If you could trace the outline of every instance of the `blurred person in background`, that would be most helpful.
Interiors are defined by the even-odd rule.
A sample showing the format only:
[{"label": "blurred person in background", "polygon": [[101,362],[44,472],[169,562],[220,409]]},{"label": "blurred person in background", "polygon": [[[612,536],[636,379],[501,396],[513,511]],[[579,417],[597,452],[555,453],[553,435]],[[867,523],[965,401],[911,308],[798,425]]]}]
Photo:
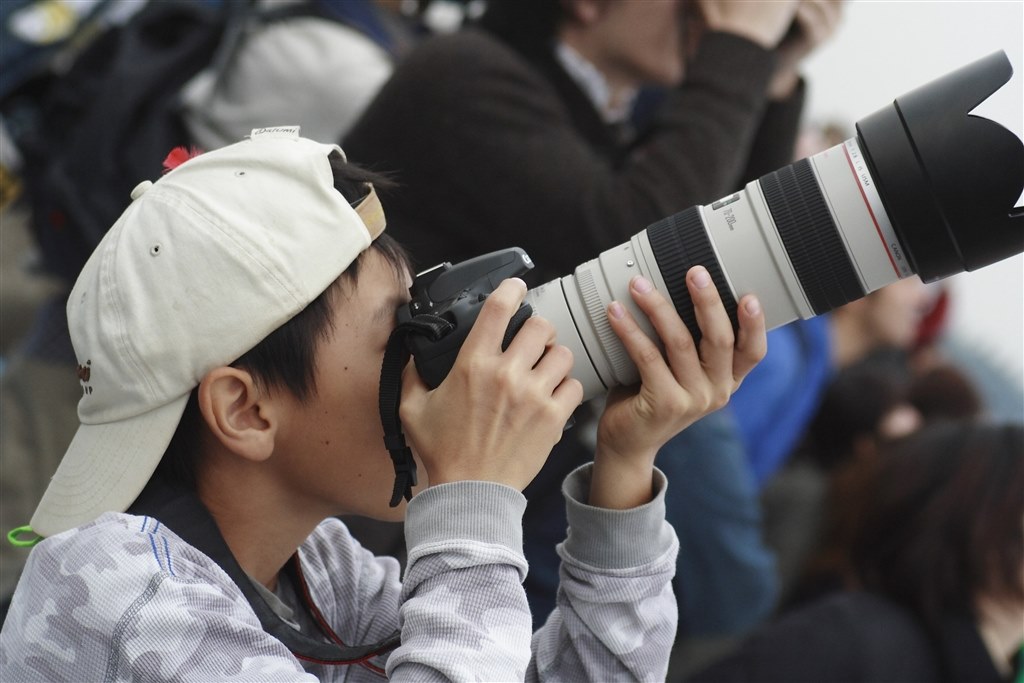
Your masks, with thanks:
[{"label": "blurred person in background", "polygon": [[[819,409],[824,392],[837,373],[883,348],[909,348],[927,304],[927,289],[915,275],[827,313],[807,320],[798,320],[769,332],[767,356],[737,391],[730,406],[711,418],[720,422],[730,421],[735,435],[726,468],[719,448],[714,457],[693,458],[672,443],[664,449],[665,466],[684,457],[687,493],[677,503],[685,512],[678,516],[682,548],[691,550],[694,566],[680,560],[678,581],[680,600],[690,604],[680,613],[757,615],[760,621],[775,611],[792,584],[797,565],[815,537],[817,526],[806,514],[824,504],[825,484],[820,472],[785,467]],[[705,622],[706,629],[680,641],[672,670],[683,677],[721,657],[739,643],[744,631],[713,622]],[[763,572],[729,573],[728,568],[745,566],[733,559],[758,557]],[[748,587],[754,584],[737,582],[736,578],[757,577],[773,591],[763,590],[752,603]],[[696,575],[704,592],[686,590]],[[680,442],[692,442],[693,436],[681,435]],[[738,529],[745,532],[745,543],[736,534]],[[708,557],[719,562],[708,566]]]},{"label": "blurred person in background", "polygon": [[890,441],[902,438],[930,423],[941,420],[978,418],[982,416],[980,396],[966,375],[953,366],[945,365],[921,373],[911,365],[912,353],[905,348],[882,347],[837,372],[826,389],[816,413],[799,447],[786,465],[766,486],[761,498],[764,511],[766,541],[776,554],[782,588],[781,611],[843,586],[843,575],[848,561],[849,525],[854,521],[846,510],[861,473]]},{"label": "blurred person in background", "polygon": [[[830,36],[838,21],[841,2],[738,2],[579,0],[490,0],[479,23],[457,34],[429,40],[407,56],[345,140],[355,157],[391,173],[405,186],[395,222],[422,266],[464,259],[513,244],[523,247],[538,265],[529,277],[535,281],[568,273],[583,260],[622,242],[654,221],[698,203],[710,201],[791,160],[805,90],[798,74],[801,60]],[[636,123],[635,102],[645,94],[643,123]],[[661,95],[656,105],[649,104],[652,88]],[[396,130],[381,123],[381,119],[400,124]]]},{"label": "blurred person in background", "polygon": [[986,345],[986,340],[969,336],[951,326],[951,318],[957,306],[969,306],[970,302],[963,299],[949,281],[930,285],[933,289],[929,312],[919,330],[912,361],[918,372],[925,372],[929,369],[952,366],[966,375],[977,390],[985,413],[992,419],[1015,421],[1024,420],[1024,377],[1020,366],[1015,367],[996,357]]},{"label": "blurred person in background", "polygon": [[788,613],[757,631],[736,652],[690,679],[696,683],[754,681],[761,683],[803,681],[884,681],[1008,683],[1021,673],[1020,654],[1024,645],[1024,425],[960,420],[935,422],[883,448],[877,457],[863,463],[849,488],[844,520],[850,530],[848,563],[841,577],[843,588]]},{"label": "blurred person in background", "polygon": [[763,367],[749,377],[732,408],[757,487],[761,490],[782,467],[799,442],[818,408],[822,394],[834,373],[862,359],[874,350],[882,348],[913,349],[917,332],[930,304],[928,287],[915,275],[891,284],[825,314],[806,320],[799,320],[769,333],[770,351]]},{"label": "blurred person in background", "polygon": [[297,15],[268,21],[254,20],[227,67],[215,63],[191,80],[182,91],[185,121],[196,145],[203,149],[212,149],[235,142],[268,121],[287,121],[300,125],[304,136],[320,140],[340,140],[390,76],[396,64],[429,30],[422,20],[422,10],[430,1],[404,3],[400,0],[255,0],[255,5],[269,12],[295,10]]},{"label": "blurred person in background", "polygon": [[27,200],[22,157],[9,128],[25,122],[10,120],[8,104],[28,85],[54,65],[64,64],[95,35],[123,24],[146,4],[147,0],[5,0],[0,3],[0,131],[0,325],[0,624],[29,551],[9,545],[5,536],[10,529],[26,523],[79,424],[75,406],[82,393],[75,376],[76,365],[67,332],[64,305],[70,284],[46,270],[30,226],[31,215]]},{"label": "blurred person in background", "polygon": [[[760,495],[764,519],[765,541],[774,553],[780,582],[780,609],[794,600],[793,593],[799,579],[808,580],[803,574],[810,556],[828,543],[830,535],[825,533],[827,512],[840,493],[835,481],[844,479],[838,472],[849,468],[850,464],[875,457],[880,444],[890,437],[903,436],[920,426],[920,416],[907,402],[910,373],[905,352],[892,347],[874,350],[863,358],[835,372],[829,379],[805,434],[783,467],[767,482]],[[830,573],[827,586],[833,586]]]}]

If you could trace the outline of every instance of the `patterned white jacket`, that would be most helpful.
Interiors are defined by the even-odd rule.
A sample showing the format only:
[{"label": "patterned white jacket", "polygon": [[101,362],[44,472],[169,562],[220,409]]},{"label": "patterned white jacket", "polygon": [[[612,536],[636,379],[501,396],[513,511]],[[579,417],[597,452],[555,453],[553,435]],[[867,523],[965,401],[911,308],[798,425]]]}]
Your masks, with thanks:
[{"label": "patterned white jacket", "polygon": [[[513,488],[482,482],[461,482],[429,488],[411,500],[405,525],[410,562],[403,582],[395,559],[374,557],[357,543],[338,519],[324,520],[298,551],[310,597],[340,641],[350,645],[377,642],[400,628],[401,644],[394,650],[357,665],[329,666],[300,661],[276,638],[265,632],[246,598],[220,566],[154,518],[108,512],[92,523],[44,540],[33,549],[0,638],[0,681],[80,681],[175,680],[372,681],[386,677],[396,680],[510,681],[515,680],[664,680],[678,615],[671,585],[679,542],[664,518],[665,478],[656,471],[656,499],[644,506],[621,512],[584,505],[591,471],[587,465],[571,474],[564,485],[569,521],[567,540],[560,546],[562,580],[556,610],[541,630],[531,634],[531,618],[522,585],[528,567],[522,554],[521,517],[527,501]],[[296,626],[305,631],[313,624],[291,584],[282,580],[277,593],[284,611],[294,608]]]}]

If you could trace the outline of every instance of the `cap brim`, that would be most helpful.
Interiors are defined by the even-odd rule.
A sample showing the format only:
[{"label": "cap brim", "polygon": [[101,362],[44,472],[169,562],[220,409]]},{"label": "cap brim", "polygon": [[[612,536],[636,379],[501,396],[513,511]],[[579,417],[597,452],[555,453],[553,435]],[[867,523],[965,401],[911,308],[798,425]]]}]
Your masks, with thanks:
[{"label": "cap brim", "polygon": [[33,531],[42,536],[51,536],[91,521],[107,511],[123,512],[134,502],[154,472],[178,425],[189,398],[187,394],[151,411],[119,422],[80,426],[50,482],[30,522]]}]

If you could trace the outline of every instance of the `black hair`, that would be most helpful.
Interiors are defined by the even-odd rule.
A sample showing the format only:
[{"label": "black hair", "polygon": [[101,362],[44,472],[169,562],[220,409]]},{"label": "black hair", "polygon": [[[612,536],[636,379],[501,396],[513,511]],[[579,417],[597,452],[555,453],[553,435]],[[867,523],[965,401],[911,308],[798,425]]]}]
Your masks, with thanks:
[{"label": "black hair", "polygon": [[852,364],[839,370],[826,387],[800,449],[802,458],[808,459],[826,472],[849,464],[854,457],[858,439],[865,436],[878,436],[882,419],[898,405],[906,402],[911,384],[911,374],[906,352],[901,349],[886,347],[874,351]]},{"label": "black hair", "polygon": [[[250,372],[259,387],[287,390],[301,402],[316,394],[316,350],[319,343],[329,338],[334,330],[334,304],[342,283],[356,284],[361,263],[370,251],[378,252],[400,277],[410,272],[410,259],[404,248],[387,234],[381,234],[367,250],[363,251],[329,287],[297,314],[232,363],[232,367],[243,368]],[[193,389],[177,429],[154,474],[169,484],[195,490],[201,416],[198,405],[198,389]],[[379,191],[394,186],[386,177],[346,162],[336,151],[329,158],[334,179],[334,186],[354,207],[366,196],[370,183]]]},{"label": "black hair", "polygon": [[921,414],[926,421],[940,419],[963,419],[980,417],[984,411],[984,401],[972,379],[959,367],[949,364],[941,364],[924,370],[914,380],[910,388],[908,400]]},{"label": "black hair", "polygon": [[934,423],[901,441],[893,442],[862,481],[863,511],[850,550],[855,576],[863,587],[887,596],[915,612],[934,631],[945,616],[975,617],[973,599],[981,593],[995,599],[1024,600],[1021,573],[1024,557],[1024,426],[1017,424],[998,425],[962,420]]}]

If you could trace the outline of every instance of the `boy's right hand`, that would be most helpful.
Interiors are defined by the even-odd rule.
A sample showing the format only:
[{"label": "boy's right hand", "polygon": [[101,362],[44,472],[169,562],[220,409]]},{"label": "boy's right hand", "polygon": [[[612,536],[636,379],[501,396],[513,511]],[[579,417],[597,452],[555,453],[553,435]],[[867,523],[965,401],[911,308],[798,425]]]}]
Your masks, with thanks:
[{"label": "boy's right hand", "polygon": [[569,377],[573,362],[571,350],[555,343],[555,328],[550,322],[535,316],[526,321],[504,353],[500,347],[509,321],[522,303],[527,290],[524,281],[514,278],[504,281],[486,300],[447,378],[431,392],[410,362],[404,373],[400,416],[413,450],[425,466],[429,485],[462,480],[494,481],[522,490],[536,476],[554,445],[560,440],[565,424],[584,398],[581,382]]}]

